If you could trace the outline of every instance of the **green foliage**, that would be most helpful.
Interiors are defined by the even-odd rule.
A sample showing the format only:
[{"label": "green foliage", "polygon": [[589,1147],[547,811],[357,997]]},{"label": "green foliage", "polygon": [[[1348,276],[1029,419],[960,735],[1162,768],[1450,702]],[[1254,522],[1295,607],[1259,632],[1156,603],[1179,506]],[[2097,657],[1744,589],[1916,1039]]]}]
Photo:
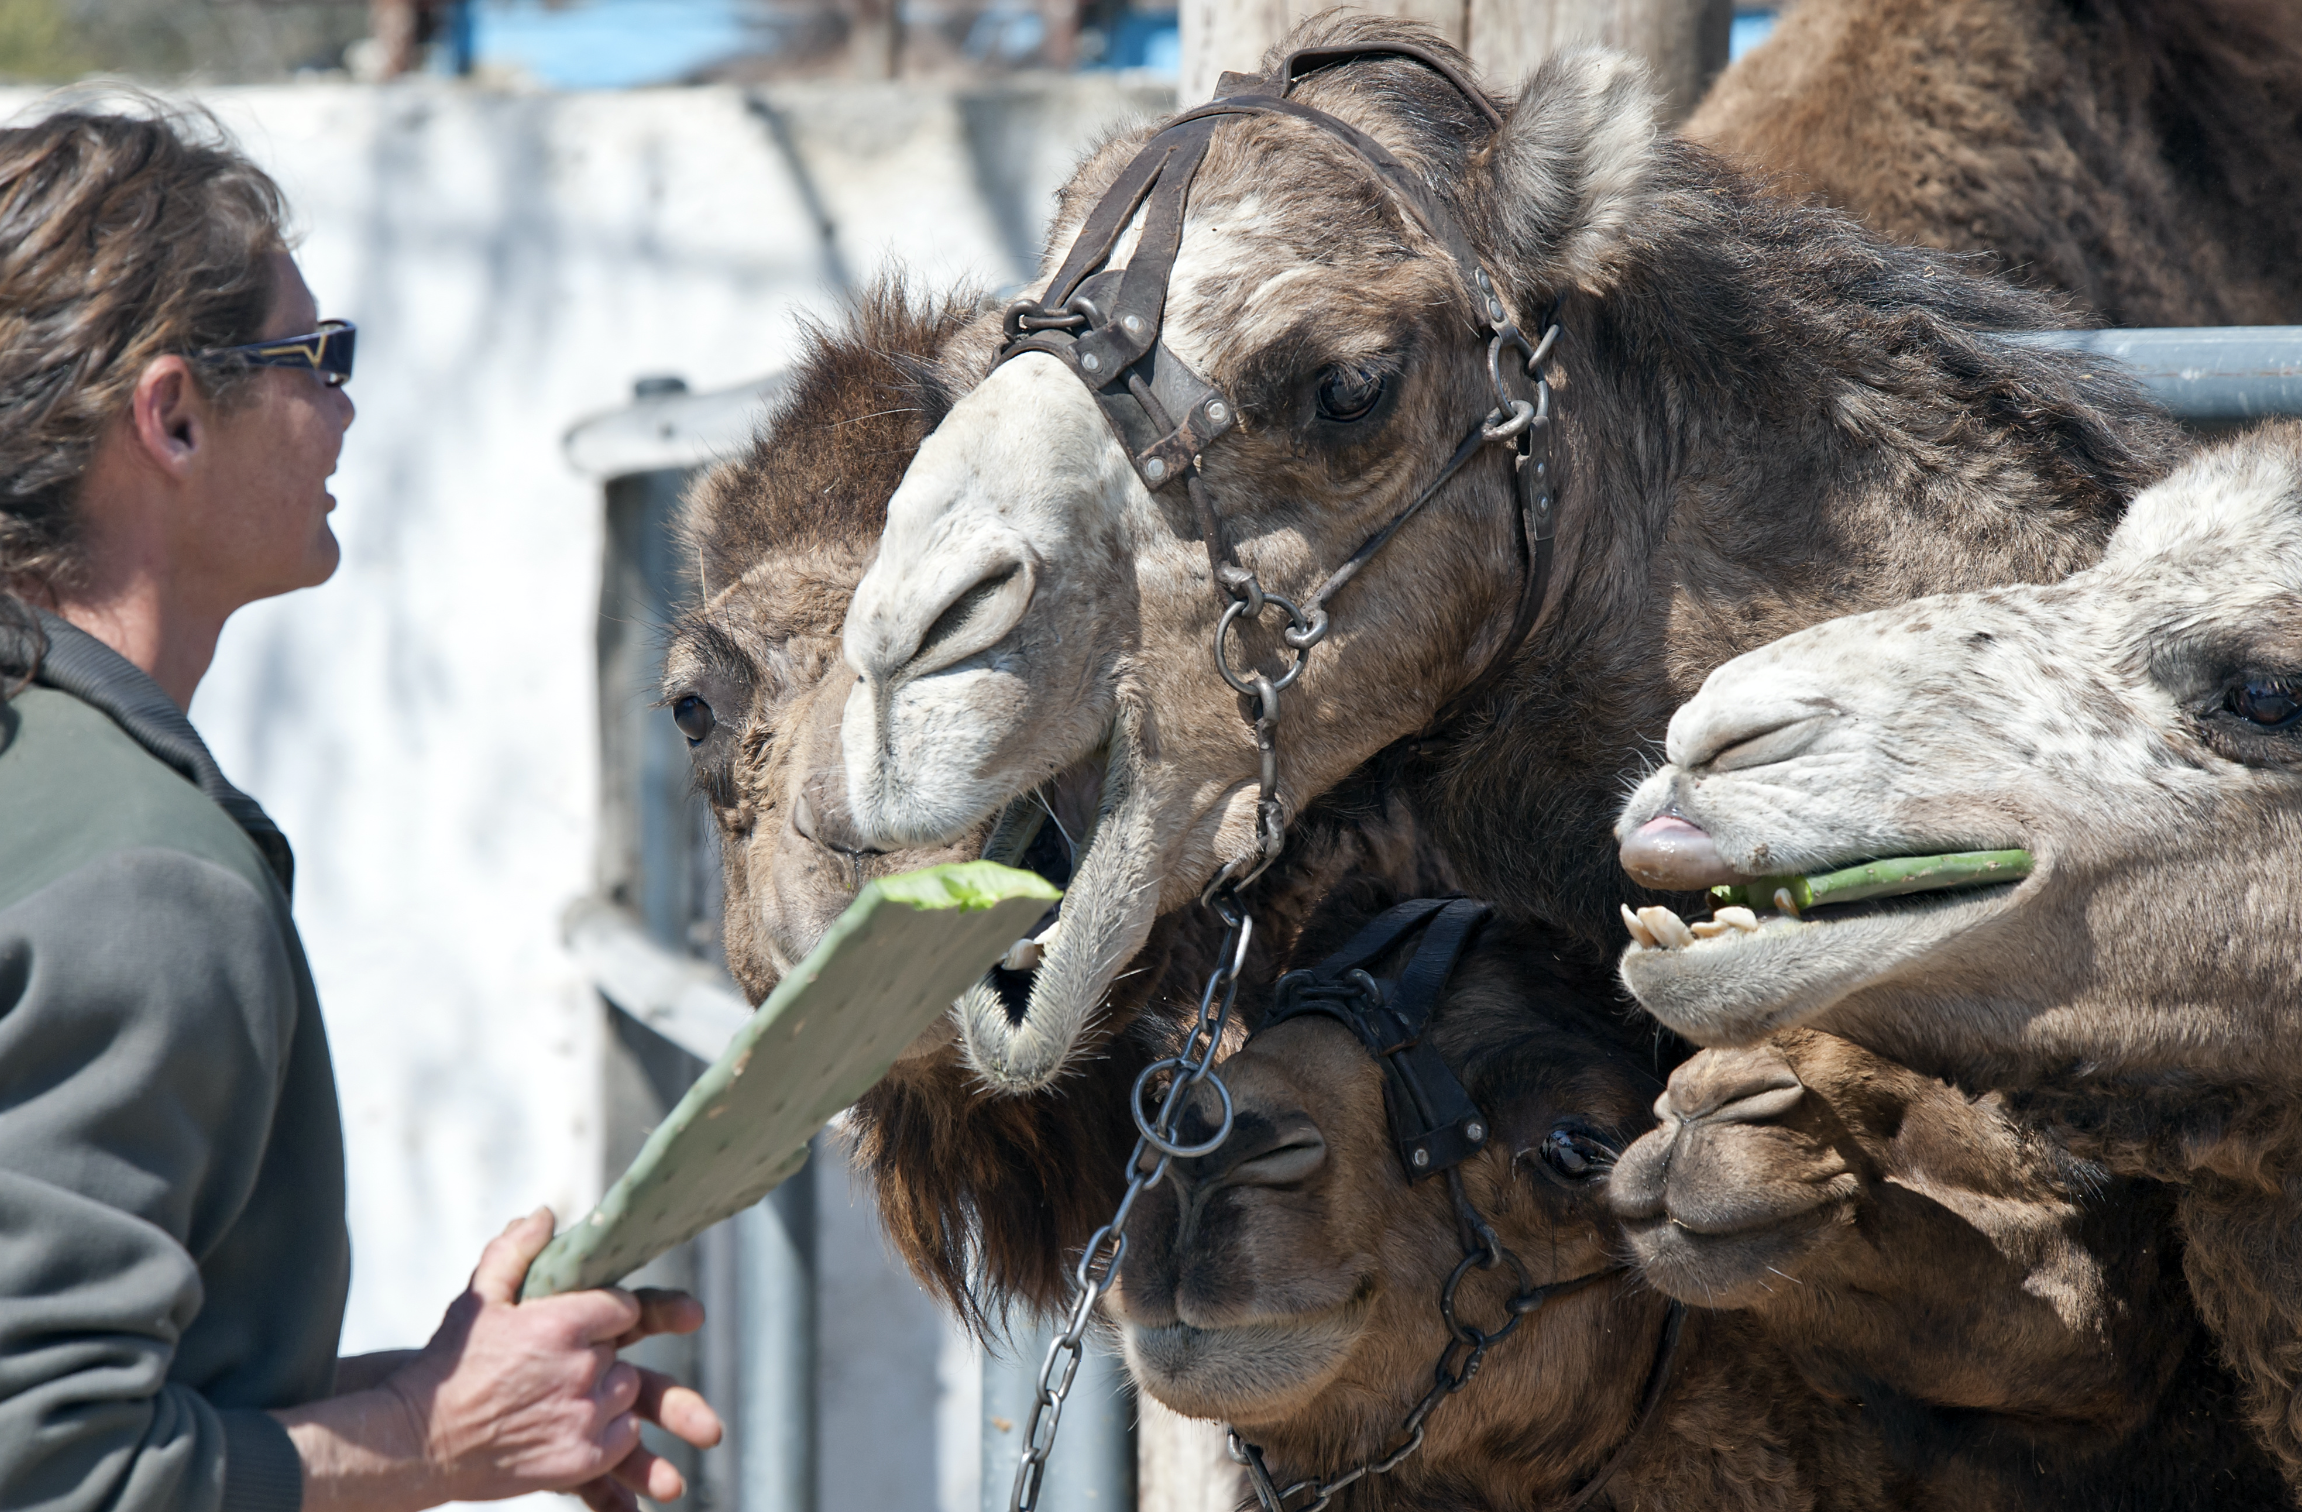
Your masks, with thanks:
[{"label": "green foliage", "polygon": [[61,0],[0,0],[0,78],[35,81],[64,81],[76,78],[96,67],[92,53],[88,51]]},{"label": "green foliage", "polygon": [[245,0],[0,0],[0,79],[63,83],[97,72],[163,82],[228,82],[279,79],[305,69],[339,68],[346,45],[367,33],[367,7],[349,3],[249,3]]}]

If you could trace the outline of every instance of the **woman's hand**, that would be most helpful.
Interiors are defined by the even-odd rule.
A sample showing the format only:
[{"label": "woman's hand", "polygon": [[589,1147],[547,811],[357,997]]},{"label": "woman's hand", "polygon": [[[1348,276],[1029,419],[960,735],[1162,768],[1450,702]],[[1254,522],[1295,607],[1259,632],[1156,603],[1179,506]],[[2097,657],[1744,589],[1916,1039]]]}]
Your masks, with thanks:
[{"label": "woman's hand", "polygon": [[636,1510],[635,1493],[667,1501],[686,1489],[676,1467],[639,1445],[641,1421],[654,1422],[698,1448],[714,1446],[722,1436],[718,1418],[696,1392],[617,1358],[617,1350],[655,1333],[692,1331],[702,1324],[702,1307],[684,1293],[603,1288],[521,1303],[516,1299],[528,1267],[552,1237],[551,1214],[542,1210],[512,1224],[485,1249],[467,1291],[449,1309],[433,1340],[373,1388],[279,1414],[305,1462],[307,1508],[407,1512],[453,1500],[492,1500],[540,1490],[575,1491],[598,1512]]}]

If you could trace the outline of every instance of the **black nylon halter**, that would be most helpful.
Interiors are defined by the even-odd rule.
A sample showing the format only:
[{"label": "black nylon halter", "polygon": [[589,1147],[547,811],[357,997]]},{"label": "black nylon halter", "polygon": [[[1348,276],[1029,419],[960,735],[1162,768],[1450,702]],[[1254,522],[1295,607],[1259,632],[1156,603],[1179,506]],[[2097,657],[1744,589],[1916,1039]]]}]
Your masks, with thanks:
[{"label": "black nylon halter", "polygon": [[[1233,117],[1280,116],[1308,123],[1333,137],[1367,168],[1452,262],[1477,313],[1473,339],[1490,340],[1489,369],[1499,406],[1473,427],[1409,503],[1363,542],[1303,603],[1303,622],[1285,638],[1300,653],[1325,636],[1327,603],[1487,442],[1512,442],[1524,579],[1512,625],[1485,668],[1466,688],[1483,687],[1532,628],[1547,594],[1554,535],[1554,499],[1548,465],[1548,388],[1539,374],[1552,342],[1530,345],[1509,317],[1494,283],[1457,219],[1427,184],[1360,128],[1286,97],[1304,72],[1364,58],[1405,58],[1439,74],[1498,131],[1504,120],[1486,96],[1444,59],[1409,44],[1300,48],[1264,79],[1227,72],[1215,101],[1177,116],[1141,148],[1091,211],[1042,296],[1010,305],[997,366],[1031,351],[1055,357],[1086,385],[1147,488],[1155,492],[1184,482],[1216,582],[1224,592],[1261,608],[1263,593],[1235,563],[1200,475],[1200,454],[1238,424],[1237,404],[1184,363],[1161,339],[1165,302],[1180,243],[1189,190],[1218,124]],[[1499,355],[1506,344],[1523,357],[1537,397],[1522,399],[1504,383]],[[1140,209],[1144,225],[1127,267],[1111,270],[1107,260]]]},{"label": "black nylon halter", "polygon": [[[1386,1107],[1391,1131],[1410,1181],[1449,1170],[1481,1150],[1491,1126],[1436,1048],[1423,1035],[1459,959],[1492,911],[1481,901],[1458,899],[1417,899],[1393,907],[1362,927],[1342,948],[1311,969],[1287,973],[1277,984],[1274,1002],[1257,1032],[1303,1016],[1327,1016],[1352,1031],[1384,1071]],[[1377,979],[1367,968],[1420,932],[1421,938],[1396,978]]]}]

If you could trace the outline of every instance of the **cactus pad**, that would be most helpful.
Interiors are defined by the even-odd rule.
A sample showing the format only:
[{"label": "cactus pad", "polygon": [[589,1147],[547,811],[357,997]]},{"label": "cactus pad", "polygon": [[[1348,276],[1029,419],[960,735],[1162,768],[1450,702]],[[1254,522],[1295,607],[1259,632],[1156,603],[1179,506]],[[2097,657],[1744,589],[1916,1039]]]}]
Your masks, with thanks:
[{"label": "cactus pad", "polygon": [[983,861],[935,867],[869,882],[797,969],[787,976],[664,1120],[590,1215],[559,1234],[530,1267],[523,1295],[535,1297],[612,1283],[706,1228],[756,1203],[805,1162],[809,1137],[884,1075],[898,1055],[1045,913],[1060,891],[1034,874]]}]

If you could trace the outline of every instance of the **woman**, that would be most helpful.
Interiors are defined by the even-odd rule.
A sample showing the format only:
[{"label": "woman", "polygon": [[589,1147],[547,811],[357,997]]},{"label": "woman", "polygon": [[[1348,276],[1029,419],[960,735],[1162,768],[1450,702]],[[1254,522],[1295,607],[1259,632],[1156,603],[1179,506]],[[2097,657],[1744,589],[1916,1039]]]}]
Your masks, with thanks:
[{"label": "woman", "polygon": [[281,193],[209,120],[150,108],[132,115],[67,109],[0,134],[0,648],[0,1112],[0,1505],[243,1512],[410,1507],[572,1489],[603,1510],[681,1493],[677,1471],[638,1445],[642,1418],[700,1446],[718,1441],[719,1423],[697,1395],[614,1357],[638,1337],[700,1327],[702,1310],[685,1294],[596,1291],[516,1305],[521,1278],[553,1229],[548,1211],[516,1221],[491,1245],[425,1349],[337,1360],[349,1261],[340,1119],[323,1025],[289,907],[292,853],[260,808],[226,781],[184,715],[228,616],[247,602],[324,582],[338,561],[326,484],[350,422],[351,328],[322,321],[285,242]]}]

